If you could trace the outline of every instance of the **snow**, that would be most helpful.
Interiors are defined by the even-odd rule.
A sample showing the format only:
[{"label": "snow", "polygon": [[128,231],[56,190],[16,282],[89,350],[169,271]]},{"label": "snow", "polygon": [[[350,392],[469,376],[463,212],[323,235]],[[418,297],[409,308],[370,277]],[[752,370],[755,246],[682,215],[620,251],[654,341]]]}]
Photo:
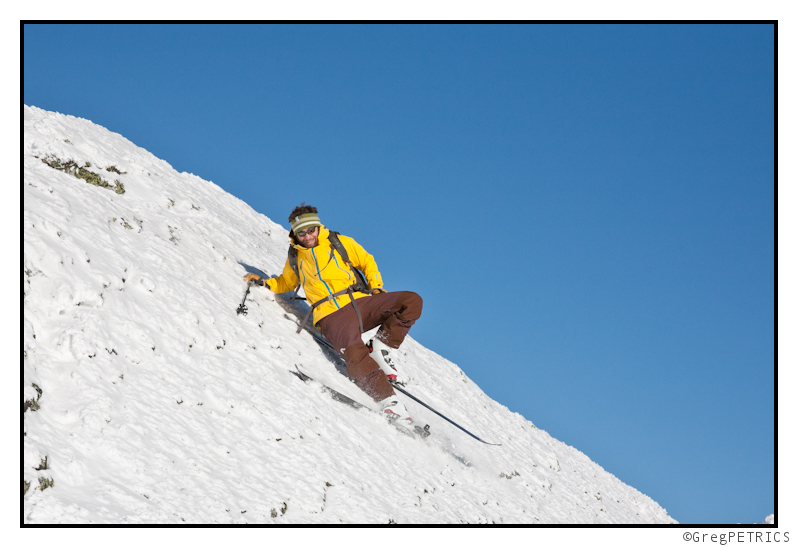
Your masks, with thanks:
[{"label": "snow", "polygon": [[[296,334],[295,311],[283,298],[258,287],[249,292],[247,316],[235,314],[246,288],[241,278],[249,271],[275,275],[284,268],[288,231],[213,183],[181,172],[120,136],[86,120],[24,106],[24,346],[23,401],[34,405],[24,412],[24,480],[30,484],[22,505],[25,524],[355,524],[486,524],[610,524],[677,523],[654,501],[609,473],[578,450],[559,441],[489,397],[453,363],[408,338],[401,349],[400,361],[411,380],[407,390],[498,448],[479,443],[409,399],[402,398],[418,422],[430,424],[433,435],[424,441],[402,435],[377,415],[332,401],[317,384],[305,384],[289,372],[296,364],[313,377],[364,404],[375,405],[342,374],[342,367],[307,333]],[[114,184],[117,179],[125,186],[122,195],[44,164],[44,158],[70,160]],[[53,480],[52,486],[40,489],[40,478]]]}]

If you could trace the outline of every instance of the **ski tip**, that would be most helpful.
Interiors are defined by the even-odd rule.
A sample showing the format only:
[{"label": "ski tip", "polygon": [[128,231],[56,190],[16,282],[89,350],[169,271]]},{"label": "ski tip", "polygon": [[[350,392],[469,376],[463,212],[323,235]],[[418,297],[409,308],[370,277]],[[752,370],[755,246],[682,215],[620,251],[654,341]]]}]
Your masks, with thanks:
[{"label": "ski tip", "polygon": [[288,369],[290,370],[288,371],[302,380],[302,381],[307,382],[308,380],[312,380],[309,376],[305,374],[295,365],[295,367],[296,371]]}]

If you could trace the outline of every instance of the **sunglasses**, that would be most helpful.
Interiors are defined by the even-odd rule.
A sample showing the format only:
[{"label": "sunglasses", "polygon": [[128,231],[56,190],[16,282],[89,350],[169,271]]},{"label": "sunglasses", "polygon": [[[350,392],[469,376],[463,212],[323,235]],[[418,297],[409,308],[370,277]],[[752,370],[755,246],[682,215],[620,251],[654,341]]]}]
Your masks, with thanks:
[{"label": "sunglasses", "polygon": [[304,230],[296,233],[296,237],[302,238],[307,235],[315,232],[317,228],[316,226]]}]

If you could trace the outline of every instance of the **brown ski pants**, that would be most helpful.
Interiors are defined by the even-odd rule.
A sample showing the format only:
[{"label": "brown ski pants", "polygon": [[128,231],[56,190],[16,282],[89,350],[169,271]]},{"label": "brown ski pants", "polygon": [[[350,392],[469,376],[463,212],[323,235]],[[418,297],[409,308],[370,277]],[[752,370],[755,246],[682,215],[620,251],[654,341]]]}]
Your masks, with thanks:
[{"label": "brown ski pants", "polygon": [[[368,348],[361,339],[360,326],[356,312],[351,302],[348,305],[321,319],[317,325],[325,338],[344,359],[347,364],[347,374],[354,379],[357,385],[376,401],[380,401],[391,396],[395,393],[385,374],[370,356]],[[376,336],[391,348],[399,348],[410,328],[421,315],[423,303],[421,297],[413,292],[402,291],[398,292],[385,292],[355,300],[362,318],[364,332],[381,325]]]}]

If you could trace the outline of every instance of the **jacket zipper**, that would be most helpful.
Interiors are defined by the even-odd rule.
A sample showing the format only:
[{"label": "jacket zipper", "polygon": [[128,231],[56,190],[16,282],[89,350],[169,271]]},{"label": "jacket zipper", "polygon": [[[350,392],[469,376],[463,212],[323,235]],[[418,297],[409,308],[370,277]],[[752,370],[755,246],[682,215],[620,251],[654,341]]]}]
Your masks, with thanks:
[{"label": "jacket zipper", "polygon": [[[319,280],[323,283],[329,294],[332,297],[333,293],[327,284],[323,279],[321,275],[319,266],[317,258],[315,254],[315,248],[311,248],[312,255],[314,259],[317,268],[317,272]],[[338,310],[341,308],[339,304],[338,305],[337,300],[334,296],[332,299]],[[337,260],[336,263],[337,265]]]}]

